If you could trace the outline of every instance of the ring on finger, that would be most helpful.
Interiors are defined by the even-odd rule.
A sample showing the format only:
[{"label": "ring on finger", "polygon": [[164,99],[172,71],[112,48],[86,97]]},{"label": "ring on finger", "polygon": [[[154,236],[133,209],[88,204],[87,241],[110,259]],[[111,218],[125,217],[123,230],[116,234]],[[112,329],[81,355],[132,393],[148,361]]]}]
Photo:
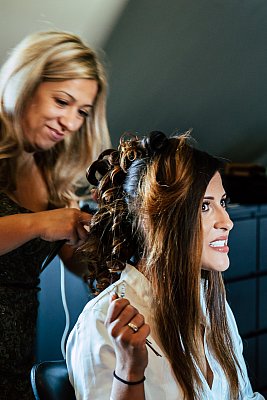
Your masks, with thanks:
[{"label": "ring on finger", "polygon": [[136,333],[137,332],[139,328],[133,323],[130,322],[127,324],[129,327],[130,328]]}]

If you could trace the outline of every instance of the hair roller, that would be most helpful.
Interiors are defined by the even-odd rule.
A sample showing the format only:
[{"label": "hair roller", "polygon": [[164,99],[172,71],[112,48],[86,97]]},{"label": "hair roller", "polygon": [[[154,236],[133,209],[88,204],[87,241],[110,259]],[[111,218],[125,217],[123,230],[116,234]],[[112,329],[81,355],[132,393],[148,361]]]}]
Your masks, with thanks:
[{"label": "hair roller", "polygon": [[[86,171],[86,177],[89,183],[97,187],[101,179],[105,174],[111,170],[112,166],[112,164],[118,164],[118,155],[116,159],[116,154],[117,152],[113,149],[110,149],[103,151],[99,156],[97,160],[91,164],[91,165]],[[97,172],[100,176],[99,180],[96,176]]]},{"label": "hair roller", "polygon": [[[87,169],[86,173],[86,177],[89,183],[95,186],[98,186],[99,182],[104,175],[109,171],[110,167],[108,160],[97,160]],[[101,175],[102,176],[98,179],[96,176],[97,173]]]},{"label": "hair roller", "polygon": [[142,142],[143,145],[146,149],[149,157],[153,156],[158,153],[159,153],[166,148],[169,142],[168,138],[166,136],[163,132],[159,131],[153,131],[148,134],[148,136],[143,139]]},{"label": "hair roller", "polygon": [[130,167],[123,186],[124,191],[125,191],[130,198],[134,198],[136,195],[138,186],[140,182],[141,178],[141,176],[145,173],[147,166],[148,158],[142,158],[144,159],[135,160]]}]

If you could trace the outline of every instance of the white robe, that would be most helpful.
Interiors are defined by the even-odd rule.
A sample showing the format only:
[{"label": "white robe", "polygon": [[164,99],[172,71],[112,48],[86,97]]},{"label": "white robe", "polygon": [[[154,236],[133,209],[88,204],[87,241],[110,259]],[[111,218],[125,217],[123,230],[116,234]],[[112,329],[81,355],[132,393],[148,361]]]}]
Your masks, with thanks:
[{"label": "white robe", "polygon": [[[153,323],[149,306],[149,284],[146,278],[134,267],[127,265],[119,280],[86,305],[77,322],[70,334],[67,342],[66,357],[70,380],[74,387],[77,400],[110,400],[111,391],[116,360],[112,342],[106,329],[104,323],[109,305],[110,293],[115,290],[119,294],[125,289],[125,296],[130,302],[135,307],[144,315],[146,322],[151,325],[151,334],[148,338],[154,347],[163,357],[156,356],[148,347],[148,365],[145,371],[146,379],[144,383],[146,400],[178,400],[183,399],[181,388],[174,376],[169,363],[161,348],[157,345],[155,335],[153,335]],[[224,372],[209,350],[206,339],[204,335],[204,349],[206,357],[213,373],[213,382],[210,388],[200,370],[198,370],[204,392],[200,395],[199,400],[229,400],[228,384]],[[239,335],[234,317],[227,303],[226,309],[229,326],[236,355],[243,372],[243,377],[239,375],[241,390],[239,400],[264,400],[263,396],[258,393],[253,393],[242,353],[243,349],[242,341]]]}]

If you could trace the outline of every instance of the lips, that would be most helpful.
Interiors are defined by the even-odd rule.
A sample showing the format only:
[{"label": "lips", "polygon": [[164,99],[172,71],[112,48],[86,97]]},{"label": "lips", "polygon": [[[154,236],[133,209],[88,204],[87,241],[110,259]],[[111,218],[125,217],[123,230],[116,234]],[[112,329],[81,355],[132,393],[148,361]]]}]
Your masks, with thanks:
[{"label": "lips", "polygon": [[65,134],[61,132],[56,129],[53,128],[49,126],[46,127],[49,129],[51,139],[55,142],[58,142],[64,139]]},{"label": "lips", "polygon": [[229,251],[229,247],[227,246],[228,238],[219,238],[209,243],[209,245],[213,250],[221,252],[226,253]]}]

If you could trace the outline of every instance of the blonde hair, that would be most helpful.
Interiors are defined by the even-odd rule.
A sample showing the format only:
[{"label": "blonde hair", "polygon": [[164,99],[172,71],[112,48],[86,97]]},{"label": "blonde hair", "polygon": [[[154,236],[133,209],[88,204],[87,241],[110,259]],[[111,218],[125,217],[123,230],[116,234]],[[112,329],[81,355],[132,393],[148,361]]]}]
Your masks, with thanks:
[{"label": "blonde hair", "polygon": [[[110,140],[106,120],[106,105],[107,83],[104,69],[95,52],[91,49],[77,36],[67,32],[50,31],[35,33],[27,37],[17,46],[1,69],[0,80],[0,190],[14,190],[15,186],[16,166],[16,159],[23,149],[23,135],[21,123],[26,107],[41,82],[48,81],[62,81],[72,79],[92,79],[98,83],[98,90],[91,119],[85,122],[78,132],[59,143],[50,150],[43,152],[40,156],[37,152],[35,157],[45,177],[49,191],[50,202],[56,206],[62,206],[69,203],[75,198],[77,189],[84,184],[83,180],[85,169],[101,150],[110,145]],[[10,175],[9,181],[5,178]]]}]

